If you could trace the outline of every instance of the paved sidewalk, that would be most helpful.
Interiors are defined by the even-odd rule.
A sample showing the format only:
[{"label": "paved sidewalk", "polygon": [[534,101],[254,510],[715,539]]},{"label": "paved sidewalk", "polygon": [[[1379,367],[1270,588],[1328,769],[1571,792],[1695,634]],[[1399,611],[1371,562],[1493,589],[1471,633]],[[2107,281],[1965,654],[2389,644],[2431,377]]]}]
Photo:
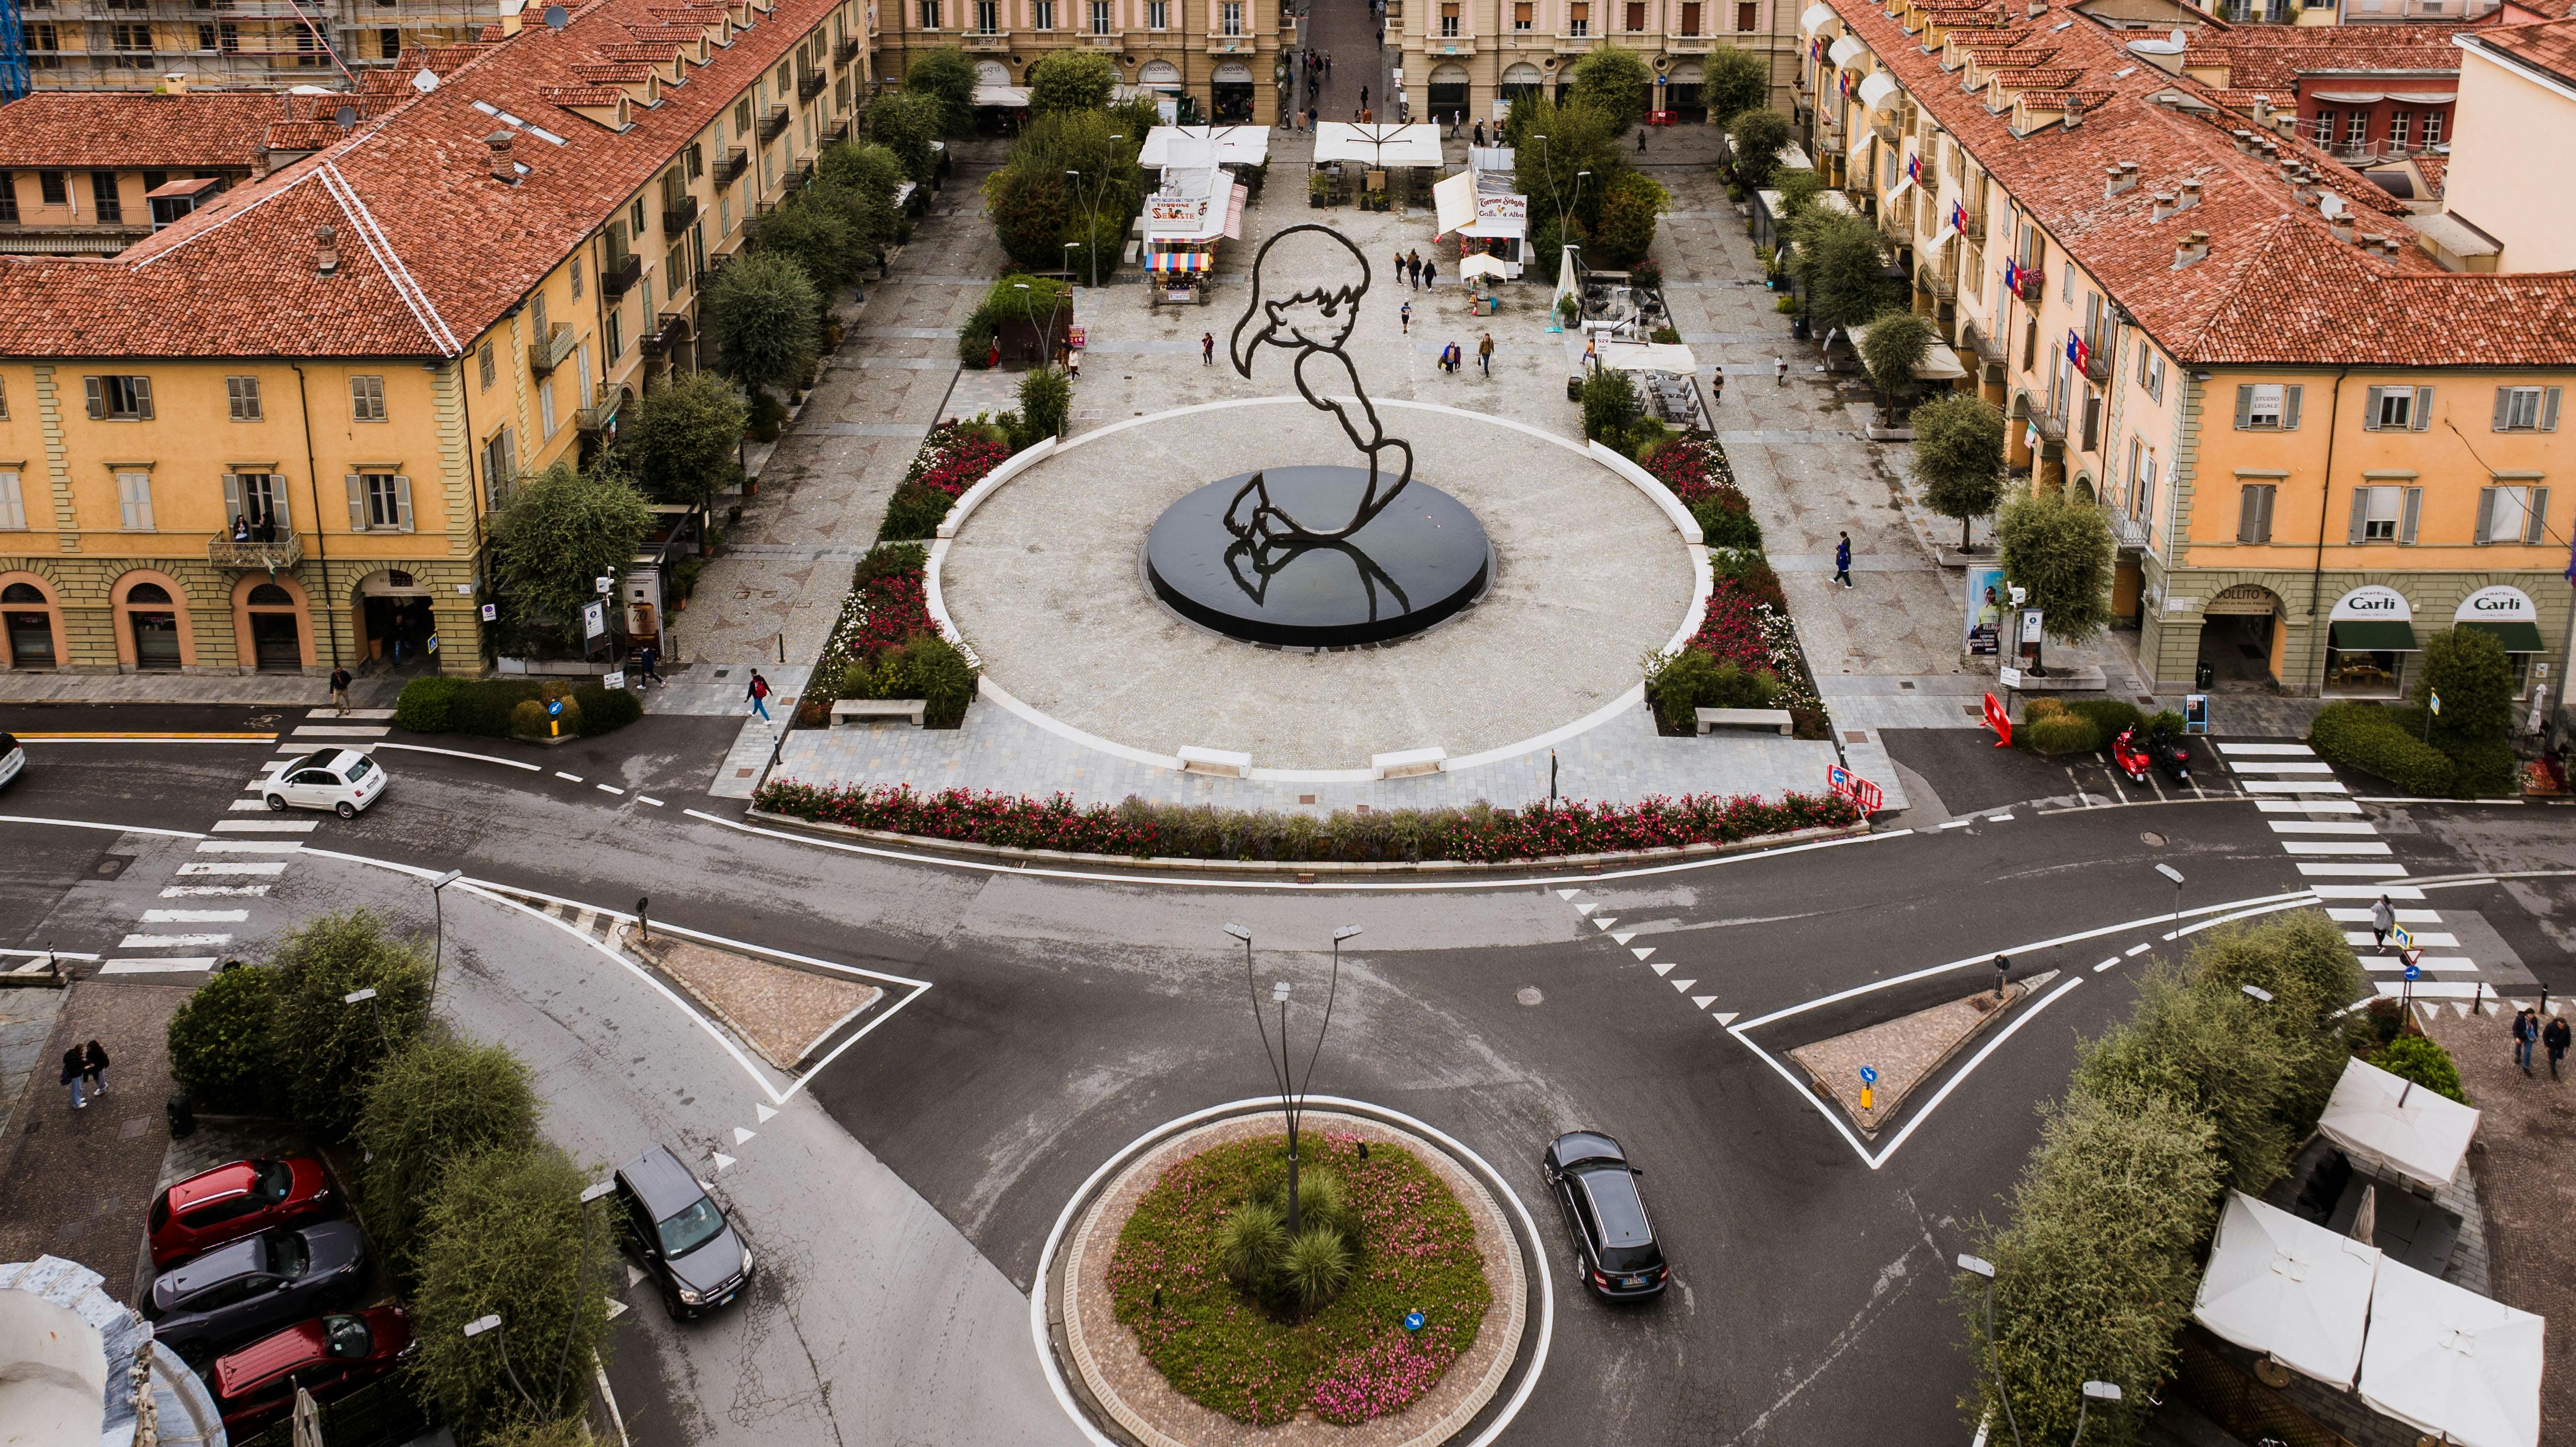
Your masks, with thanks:
[{"label": "paved sidewalk", "polygon": [[[329,702],[328,678],[283,673],[209,674],[154,672],[117,674],[0,670],[0,704],[116,703],[212,705],[320,705]],[[391,706],[409,676],[358,678],[350,689],[353,707]]]},{"label": "paved sidewalk", "polygon": [[[146,1214],[169,1140],[162,1102],[171,1089],[165,1037],[168,1020],[194,985],[149,985],[80,981],[72,985],[5,1138],[0,1138],[0,1260],[24,1261],[46,1253],[77,1261],[103,1275],[107,1293],[127,1300],[137,1284]],[[59,1079],[59,1059],[66,1048],[94,1038],[102,1043],[112,1059],[106,1096],[75,1112]]]}]

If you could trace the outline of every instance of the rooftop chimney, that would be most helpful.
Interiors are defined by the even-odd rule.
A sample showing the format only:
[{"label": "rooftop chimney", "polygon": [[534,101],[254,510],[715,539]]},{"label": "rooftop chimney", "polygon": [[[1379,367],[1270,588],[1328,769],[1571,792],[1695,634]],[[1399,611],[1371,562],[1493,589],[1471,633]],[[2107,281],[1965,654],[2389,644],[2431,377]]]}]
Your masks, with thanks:
[{"label": "rooftop chimney", "polygon": [[2176,206],[2176,211],[2191,209],[2200,203],[2201,183],[2198,179],[2187,179],[2178,183],[2179,196]]},{"label": "rooftop chimney", "polygon": [[2251,131],[2241,128],[2230,131],[2233,142],[2240,151],[2251,152],[2254,144],[2254,137]]},{"label": "rooftop chimney", "polygon": [[317,276],[328,277],[335,275],[339,266],[339,258],[336,247],[336,227],[325,225],[317,228],[314,236],[316,252]]},{"label": "rooftop chimney", "polygon": [[514,36],[521,31],[523,24],[522,11],[526,0],[503,0],[499,22],[501,34],[505,37]]},{"label": "rooftop chimney", "polygon": [[2105,166],[2105,199],[2135,188],[2138,183],[2139,165],[2133,162],[2121,162]]},{"label": "rooftop chimney", "polygon": [[513,135],[507,130],[499,130],[485,137],[491,156],[491,173],[494,178],[507,184],[516,184],[520,178],[512,161]]},{"label": "rooftop chimney", "polygon": [[[2355,230],[2352,216],[2348,212],[2329,217],[2329,223],[2332,233],[2337,241],[2349,243],[2355,239]],[[2364,238],[2365,249],[2374,249],[2376,245],[2376,238]]]},{"label": "rooftop chimney", "polygon": [[2081,126],[2084,113],[2084,104],[2080,97],[2070,94],[2066,98],[2062,121],[2063,128],[2072,130]]},{"label": "rooftop chimney", "polygon": [[2209,252],[2209,234],[2205,231],[2192,231],[2177,245],[2174,269],[2179,270],[2193,265],[2206,258]]},{"label": "rooftop chimney", "polygon": [[164,93],[174,95],[184,95],[188,93],[188,75],[184,72],[171,72],[163,75],[161,88]]},{"label": "rooftop chimney", "polygon": [[2151,222],[2159,223],[2171,216],[2175,209],[2175,199],[2172,193],[2160,191],[2154,194],[2152,200]]}]

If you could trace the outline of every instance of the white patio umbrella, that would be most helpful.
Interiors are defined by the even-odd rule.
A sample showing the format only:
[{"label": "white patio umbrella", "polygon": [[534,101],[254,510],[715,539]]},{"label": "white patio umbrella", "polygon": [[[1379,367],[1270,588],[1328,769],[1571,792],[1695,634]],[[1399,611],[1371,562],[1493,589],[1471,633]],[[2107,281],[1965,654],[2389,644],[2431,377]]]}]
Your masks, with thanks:
[{"label": "white patio umbrella", "polygon": [[2432,1190],[2455,1180],[2480,1119],[2480,1112],[2355,1058],[2350,1060],[2319,1121],[2319,1131],[2355,1159]]},{"label": "white patio umbrella", "polygon": [[1485,277],[1502,278],[1508,276],[1508,267],[1504,262],[1488,254],[1476,253],[1462,258],[1458,268],[1461,279],[1472,280]]},{"label": "white patio umbrella", "polygon": [[2491,1300],[2394,1261],[2382,1261],[2374,1288],[2370,1327],[2360,1366],[2359,1396],[2376,1410],[2412,1425],[2440,1441],[2466,1447],[2538,1447],[2545,1319]]},{"label": "white patio umbrella", "polygon": [[2349,1390],[2361,1360],[2373,1284],[2381,1265],[2382,1252],[2238,1192],[2230,1193],[2195,1303],[2194,1318],[2221,1338],[2269,1357],[2303,1374]]}]

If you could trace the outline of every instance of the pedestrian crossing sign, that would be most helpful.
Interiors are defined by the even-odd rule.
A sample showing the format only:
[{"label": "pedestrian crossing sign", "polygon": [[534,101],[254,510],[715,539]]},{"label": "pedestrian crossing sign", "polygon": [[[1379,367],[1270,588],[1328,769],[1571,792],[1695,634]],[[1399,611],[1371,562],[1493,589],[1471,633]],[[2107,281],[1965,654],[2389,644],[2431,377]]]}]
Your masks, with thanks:
[{"label": "pedestrian crossing sign", "polygon": [[2410,932],[2401,925],[2390,930],[2389,941],[2401,954],[2411,949],[2414,942]]}]

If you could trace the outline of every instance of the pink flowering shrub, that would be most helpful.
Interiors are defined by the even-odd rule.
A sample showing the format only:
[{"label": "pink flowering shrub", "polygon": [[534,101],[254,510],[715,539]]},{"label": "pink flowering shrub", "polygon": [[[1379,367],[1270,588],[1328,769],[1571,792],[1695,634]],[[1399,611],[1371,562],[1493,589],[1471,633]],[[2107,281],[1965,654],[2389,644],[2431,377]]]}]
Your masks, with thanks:
[{"label": "pink flowering shrub", "polygon": [[[1240,1421],[1273,1426],[1306,1411],[1345,1426],[1402,1411],[1432,1388],[1475,1339],[1491,1297],[1467,1211],[1427,1167],[1405,1150],[1375,1143],[1363,1162],[1354,1136],[1331,1132],[1301,1133],[1301,1165],[1327,1168],[1340,1177],[1357,1229],[1358,1253],[1351,1281],[1339,1296],[1303,1319],[1275,1314],[1227,1279],[1219,1260],[1219,1230],[1238,1203],[1277,1192],[1285,1177],[1284,1135],[1218,1146],[1174,1165],[1147,1192],[1122,1230],[1107,1273],[1116,1319],[1135,1333],[1140,1350],[1183,1396]],[[1407,1331],[1403,1319],[1414,1310],[1426,1317],[1420,1331]]]}]

